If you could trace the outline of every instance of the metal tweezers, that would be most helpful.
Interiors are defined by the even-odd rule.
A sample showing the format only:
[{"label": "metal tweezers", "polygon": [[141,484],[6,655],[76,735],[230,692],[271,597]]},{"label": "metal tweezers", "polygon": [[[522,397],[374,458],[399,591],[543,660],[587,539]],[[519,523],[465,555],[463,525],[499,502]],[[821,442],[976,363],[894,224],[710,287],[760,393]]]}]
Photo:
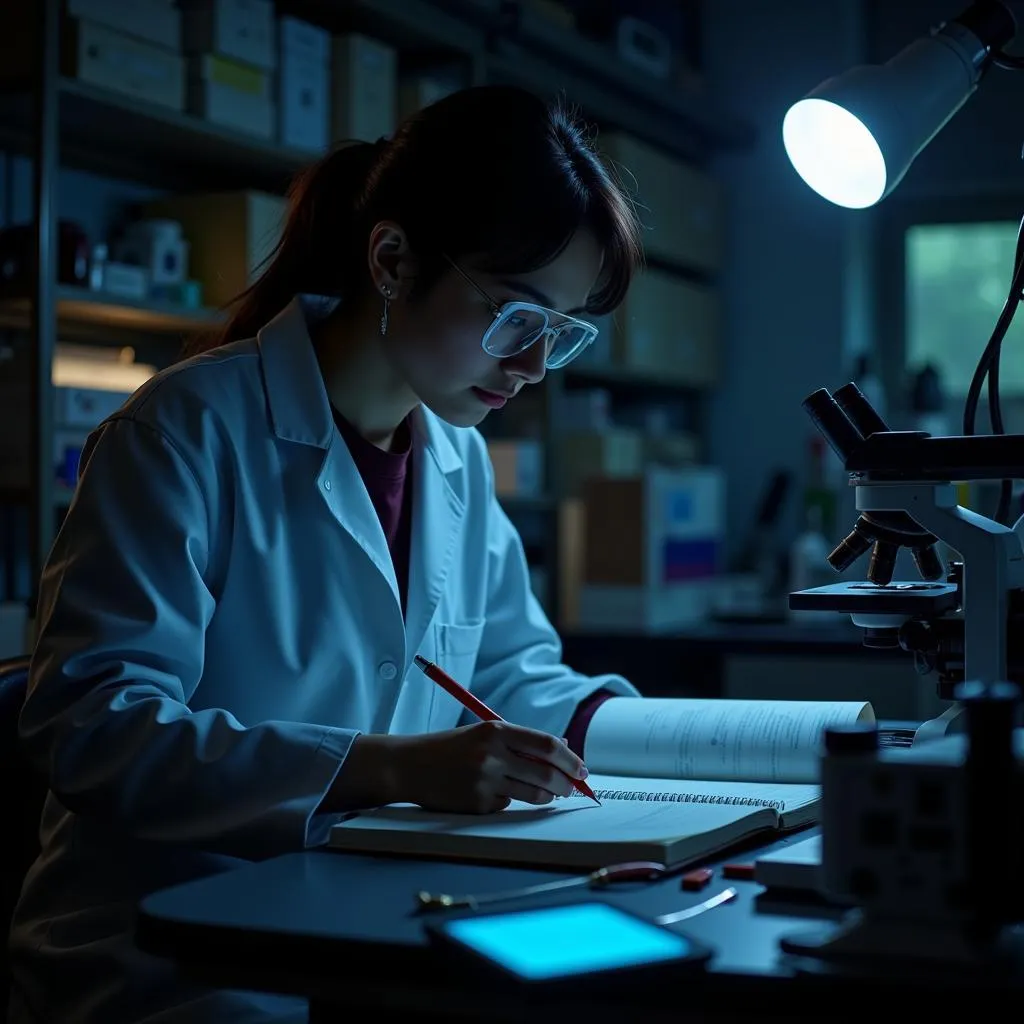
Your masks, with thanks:
[{"label": "metal tweezers", "polygon": [[446,909],[463,907],[472,908],[495,902],[521,898],[554,891],[584,886],[602,886],[621,881],[639,880],[650,881],[664,875],[666,871],[664,866],[655,862],[641,862],[623,863],[602,868],[586,875],[486,894],[454,896],[447,894],[433,894],[427,891],[420,891],[417,895],[418,908],[422,910]]},{"label": "metal tweezers", "polygon": [[[606,886],[615,882],[635,880],[651,881],[665,874],[665,866],[653,862],[630,862],[602,868],[587,875],[485,894],[457,896],[420,891],[416,896],[419,910],[432,910],[462,908],[474,909],[485,904],[537,895],[582,886]],[[706,911],[736,899],[737,889],[730,887],[696,905],[656,917],[657,924],[668,925],[692,918]]]}]

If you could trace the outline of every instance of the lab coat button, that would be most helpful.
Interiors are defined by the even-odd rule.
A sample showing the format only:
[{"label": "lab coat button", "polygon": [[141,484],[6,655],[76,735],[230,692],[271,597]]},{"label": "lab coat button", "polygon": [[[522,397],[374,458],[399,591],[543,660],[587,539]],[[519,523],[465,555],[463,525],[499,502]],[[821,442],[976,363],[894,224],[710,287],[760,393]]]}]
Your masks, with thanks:
[{"label": "lab coat button", "polygon": [[332,487],[330,480],[325,480],[323,485],[325,490],[329,492],[331,489],[331,485]]},{"label": "lab coat button", "polygon": [[378,672],[382,679],[389,681],[394,679],[397,674],[397,669],[395,664],[390,661],[383,661],[378,668]]}]

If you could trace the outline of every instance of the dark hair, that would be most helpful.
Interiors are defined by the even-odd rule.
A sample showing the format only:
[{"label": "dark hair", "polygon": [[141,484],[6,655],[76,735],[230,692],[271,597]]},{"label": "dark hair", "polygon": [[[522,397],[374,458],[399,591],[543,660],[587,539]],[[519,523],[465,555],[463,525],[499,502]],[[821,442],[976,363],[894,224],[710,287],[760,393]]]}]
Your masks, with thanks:
[{"label": "dark hair", "polygon": [[253,335],[298,293],[348,297],[362,293],[369,285],[365,246],[372,226],[385,218],[401,225],[420,264],[412,296],[429,289],[449,267],[444,258],[475,256],[483,261],[482,270],[510,274],[525,273],[545,265],[558,256],[582,226],[593,230],[604,253],[602,271],[588,309],[599,316],[619,306],[642,259],[640,227],[632,201],[598,156],[574,115],[562,105],[550,105],[523,89],[500,86],[481,86],[458,91],[414,114],[403,122],[390,142],[342,144],[298,177],[289,192],[289,213],[279,242],[257,281],[229,305],[230,317],[225,327],[189,345],[190,354]]}]

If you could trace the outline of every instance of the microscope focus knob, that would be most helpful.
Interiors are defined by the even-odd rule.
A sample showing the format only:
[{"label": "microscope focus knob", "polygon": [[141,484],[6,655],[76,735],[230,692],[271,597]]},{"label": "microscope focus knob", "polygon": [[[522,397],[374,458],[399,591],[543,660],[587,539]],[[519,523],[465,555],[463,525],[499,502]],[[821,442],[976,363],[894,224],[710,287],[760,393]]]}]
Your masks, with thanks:
[{"label": "microscope focus knob", "polygon": [[831,756],[865,754],[877,751],[879,744],[877,724],[873,722],[857,722],[848,724],[830,726],[825,729],[824,738],[825,753]]}]

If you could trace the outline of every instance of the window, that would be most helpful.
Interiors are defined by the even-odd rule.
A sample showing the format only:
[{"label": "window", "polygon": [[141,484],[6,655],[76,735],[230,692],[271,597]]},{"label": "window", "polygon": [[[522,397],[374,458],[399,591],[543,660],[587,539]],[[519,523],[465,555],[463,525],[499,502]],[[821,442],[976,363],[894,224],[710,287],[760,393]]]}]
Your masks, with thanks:
[{"label": "window", "polygon": [[[918,224],[907,229],[905,240],[906,278],[906,367],[912,372],[931,362],[942,374],[944,391],[951,396],[965,396],[980,357],[991,334],[1008,293],[1015,252],[1017,223],[1005,220],[979,223]],[[1018,311],[1002,345],[1000,391],[1003,396],[1024,396],[1024,309]]]}]

